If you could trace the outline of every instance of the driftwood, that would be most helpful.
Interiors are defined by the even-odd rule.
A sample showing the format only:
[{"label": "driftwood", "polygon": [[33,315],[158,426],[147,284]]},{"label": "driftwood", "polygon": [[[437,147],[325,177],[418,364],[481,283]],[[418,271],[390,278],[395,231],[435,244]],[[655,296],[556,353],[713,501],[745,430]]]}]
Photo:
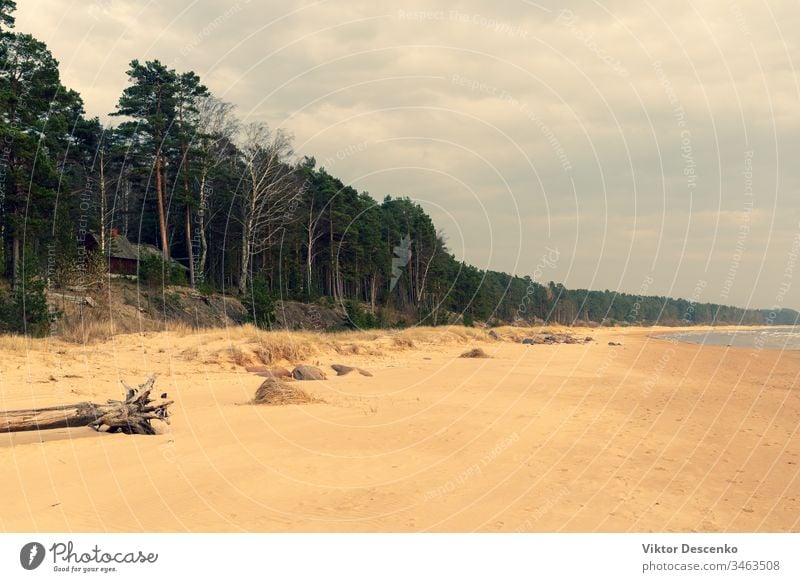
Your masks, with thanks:
[{"label": "driftwood", "polygon": [[155,401],[149,396],[154,387],[156,376],[152,376],[137,388],[133,388],[122,382],[127,391],[125,401],[108,400],[106,405],[87,402],[46,408],[0,412],[0,433],[65,428],[87,426],[99,432],[105,425],[108,433],[116,433],[154,435],[155,431],[151,424],[151,420],[159,420],[169,424],[169,415],[168,408],[173,402],[166,399],[167,395],[163,394]]},{"label": "driftwood", "polygon": [[75,303],[79,305],[87,305],[91,307],[96,307],[96,303],[91,297],[87,296],[76,296],[65,294],[53,292],[48,292],[48,296],[54,299],[61,299],[59,300]]}]

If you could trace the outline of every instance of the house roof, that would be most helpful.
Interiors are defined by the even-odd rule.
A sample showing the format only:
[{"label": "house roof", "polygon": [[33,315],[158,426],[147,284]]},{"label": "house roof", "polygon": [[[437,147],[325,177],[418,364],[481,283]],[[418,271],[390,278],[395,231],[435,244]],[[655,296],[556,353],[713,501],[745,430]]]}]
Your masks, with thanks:
[{"label": "house roof", "polygon": [[[137,244],[133,243],[120,234],[110,236],[108,253],[111,258],[116,258],[134,260],[140,260],[145,258],[149,255],[162,255],[161,251],[154,246],[144,243]],[[97,245],[99,246],[100,237],[97,233],[91,232],[87,234],[92,237]]]},{"label": "house roof", "polygon": [[112,258],[119,258],[135,260],[145,259],[147,255],[161,255],[161,251],[153,246],[144,243],[136,244],[132,243],[125,237],[121,235],[117,235],[111,238],[109,248],[109,253]]}]

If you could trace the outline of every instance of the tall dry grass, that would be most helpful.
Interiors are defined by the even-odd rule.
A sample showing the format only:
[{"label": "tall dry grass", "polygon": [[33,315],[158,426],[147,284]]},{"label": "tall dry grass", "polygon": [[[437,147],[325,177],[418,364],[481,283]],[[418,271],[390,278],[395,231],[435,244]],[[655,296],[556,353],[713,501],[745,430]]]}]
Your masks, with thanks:
[{"label": "tall dry grass", "polygon": [[144,317],[114,317],[113,311],[101,306],[90,308],[73,304],[69,304],[62,308],[62,315],[56,322],[54,328],[54,336],[66,342],[81,345],[90,345],[107,341],[117,335],[158,332],[168,332],[173,334],[177,337],[183,337],[194,334],[196,330],[191,325],[181,322],[152,320]]},{"label": "tall dry grass", "polygon": [[27,352],[39,346],[45,340],[35,339],[20,335],[0,335],[0,352]]},{"label": "tall dry grass", "polygon": [[[281,363],[299,363],[324,354],[331,354],[381,357],[397,351],[433,345],[463,344],[490,340],[486,331],[458,326],[444,327],[421,327],[398,331],[390,330],[346,331],[327,333],[300,331],[263,331],[249,324],[220,330],[211,330],[207,333],[215,340],[224,344],[207,352],[203,359],[207,362],[226,362],[241,366],[254,364],[273,365]],[[183,351],[182,356],[188,359],[198,359],[200,347],[196,346]]]},{"label": "tall dry grass", "polygon": [[[191,337],[197,340],[179,344],[179,357],[188,361],[203,361],[207,363],[231,363],[241,367],[254,364],[272,365],[283,363],[300,363],[324,354],[381,357],[399,351],[452,344],[463,344],[488,340],[487,331],[459,326],[418,327],[401,330],[340,331],[331,333],[304,331],[264,331],[250,324],[197,330],[185,323],[170,323],[154,321],[143,318],[112,318],[105,310],[74,307],[58,321],[52,339],[79,345],[92,345],[108,341],[116,335],[164,333],[177,339]],[[48,340],[35,340],[18,336],[0,336],[0,351],[16,352],[29,350]]]}]

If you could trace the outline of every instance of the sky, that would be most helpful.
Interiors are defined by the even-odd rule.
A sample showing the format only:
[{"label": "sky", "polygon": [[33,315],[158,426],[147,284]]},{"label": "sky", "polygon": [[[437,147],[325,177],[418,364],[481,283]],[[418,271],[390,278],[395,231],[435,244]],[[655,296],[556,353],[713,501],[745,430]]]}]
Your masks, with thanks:
[{"label": "sky", "polygon": [[797,75],[800,9],[796,2],[711,0],[667,3],[646,1],[561,2],[517,0],[441,2],[196,0],[28,0],[18,1],[17,28],[46,42],[60,63],[63,83],[82,94],[88,114],[107,120],[128,80],[125,73],[129,61],[158,59],[179,71],[194,70],[214,94],[235,104],[243,121],[264,121],[292,132],[297,156],[308,155],[345,182],[381,201],[386,195],[411,197],[430,213],[455,256],[477,266],[564,283],[569,288],[603,289],[760,308],[800,307],[800,80]]}]

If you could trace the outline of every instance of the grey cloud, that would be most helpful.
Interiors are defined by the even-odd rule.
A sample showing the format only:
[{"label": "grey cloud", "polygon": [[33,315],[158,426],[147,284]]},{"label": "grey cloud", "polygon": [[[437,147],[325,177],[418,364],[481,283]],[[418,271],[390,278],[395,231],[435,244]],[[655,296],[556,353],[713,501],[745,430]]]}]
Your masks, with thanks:
[{"label": "grey cloud", "polygon": [[[149,3],[113,0],[85,4],[56,0],[19,3],[18,28],[45,40],[62,63],[64,81],[84,95],[88,112],[103,117],[115,107],[129,60],[158,58],[178,68],[195,70],[216,94],[239,105],[239,114],[289,128],[296,136],[297,152],[328,161],[332,172],[380,199],[387,194],[417,197],[446,231],[454,252],[477,265],[528,274],[545,244],[558,246],[566,259],[552,276],[570,285],[636,291],[657,262],[653,292],[690,295],[698,279],[708,280],[708,297],[724,283],[737,242],[736,220],[745,202],[743,171],[746,152],[752,151],[753,207],[758,211],[741,257],[741,273],[763,271],[758,281],[739,275],[728,302],[770,307],[785,266],[785,254],[800,226],[799,171],[794,159],[800,140],[797,107],[799,88],[794,70],[800,9],[792,2],[748,3],[724,0],[658,5],[625,0],[566,2],[359,2],[218,1]],[[344,156],[348,145],[367,145]],[[684,173],[694,171],[694,187]]]}]

